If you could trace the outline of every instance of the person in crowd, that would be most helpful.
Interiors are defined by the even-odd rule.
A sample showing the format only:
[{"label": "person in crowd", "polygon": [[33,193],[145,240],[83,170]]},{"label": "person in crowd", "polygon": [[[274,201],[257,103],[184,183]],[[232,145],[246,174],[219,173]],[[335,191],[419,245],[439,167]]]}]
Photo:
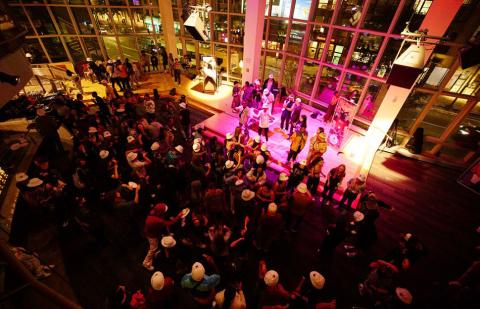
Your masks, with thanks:
[{"label": "person in crowd", "polygon": [[287,158],[287,162],[285,163],[289,164],[290,160],[296,161],[297,155],[302,151],[305,146],[308,139],[308,133],[305,127],[301,127],[300,131],[298,132],[294,132],[292,136],[290,138],[291,143],[289,152]]},{"label": "person in crowd", "polygon": [[157,53],[153,53],[150,59],[152,67],[152,71],[158,71],[159,60],[156,54]]},{"label": "person in crowd", "polygon": [[277,205],[273,202],[268,205],[266,212],[263,208],[262,213],[258,221],[258,225],[256,233],[255,244],[256,248],[264,252],[269,252],[273,242],[279,240],[283,229],[284,222],[281,214],[277,212],[278,208]]},{"label": "person in crowd", "polygon": [[291,136],[293,133],[293,131],[297,125],[297,123],[300,121],[300,117],[302,109],[302,102],[300,98],[297,98],[293,107],[290,118],[290,130],[289,135]]},{"label": "person in crowd", "polygon": [[182,68],[181,64],[178,59],[179,58],[176,58],[173,64],[173,68],[174,78],[175,82],[179,85],[181,84],[181,76]]},{"label": "person in crowd", "polygon": [[268,105],[263,105],[261,111],[257,114],[258,122],[258,135],[262,137],[262,132],[265,137],[266,142],[268,142],[269,137],[269,133],[270,119],[272,119],[272,116]]},{"label": "person in crowd", "polygon": [[[195,262],[192,266],[191,273],[184,275],[181,281],[182,288],[189,290],[195,303],[201,308],[210,308],[213,301],[215,297],[215,287],[219,285],[220,281],[220,277],[218,274],[206,275],[205,270],[203,264],[199,262]],[[205,258],[209,264],[215,268],[215,265],[212,258],[210,256],[206,256]]]},{"label": "person in crowd", "polygon": [[334,195],[336,191],[341,184],[346,174],[346,168],[344,164],[340,164],[340,165],[336,167],[331,169],[328,174],[324,186],[322,194],[322,205],[329,205],[333,200]]},{"label": "person in crowd", "polygon": [[168,65],[171,76],[174,77],[174,63],[175,63],[172,53],[169,53],[168,58]]},{"label": "person in crowd", "polygon": [[346,188],[341,200],[340,199],[339,206],[340,208],[344,207],[346,201],[346,207],[347,209],[351,209],[352,204],[363,191],[365,190],[366,184],[365,185],[366,177],[362,174],[361,174],[357,177],[351,178],[347,183],[347,188]]},{"label": "person in crowd", "polygon": [[241,90],[242,102],[244,102],[247,106],[252,107],[253,97],[253,88],[250,83],[251,82],[245,81],[244,85]]},{"label": "person in crowd", "polygon": [[336,309],[336,300],[334,299],[329,302],[325,302],[326,297],[324,291],[325,281],[326,283],[325,277],[317,271],[312,271],[308,273],[308,280],[303,275],[297,287],[293,292],[295,297],[294,308],[301,308],[308,307],[306,308],[327,309]]},{"label": "person in crowd", "polygon": [[306,176],[308,176],[308,170],[306,160],[302,160],[302,161],[294,163],[293,167],[292,167],[290,175],[288,179],[287,187],[291,193],[302,181],[303,181]]},{"label": "person in crowd", "polygon": [[311,193],[314,197],[317,193],[318,186],[320,182],[320,177],[322,174],[322,169],[324,162],[323,157],[321,156],[315,156],[308,165],[309,173],[307,183],[307,187],[310,193]]},{"label": "person in crowd", "polygon": [[239,107],[241,103],[241,91],[240,84],[238,81],[234,81],[234,84],[232,90],[232,100],[231,107],[232,111],[235,111],[237,107]]},{"label": "person in crowd", "polygon": [[40,260],[38,254],[34,252],[30,252],[22,247],[10,247],[10,249],[15,258],[19,260],[22,265],[29,271],[38,279],[46,278],[50,276],[55,265],[51,264],[52,265],[44,265]]},{"label": "person in crowd", "polygon": [[326,140],[326,136],[322,127],[318,127],[316,134],[310,139],[310,143],[309,150],[307,156],[307,164],[309,164],[313,157],[321,156],[321,157],[325,154],[328,145]]},{"label": "person in crowd", "polygon": [[259,263],[259,277],[262,281],[262,287],[263,291],[259,303],[259,308],[265,309],[276,308],[289,308],[289,301],[295,298],[294,294],[286,290],[283,286],[279,281],[280,278],[278,272],[274,270],[267,270],[266,262],[262,259]]},{"label": "person in crowd", "polygon": [[162,59],[163,71],[163,73],[167,72],[168,60],[168,56],[165,47],[161,46],[160,49],[160,55]]},{"label": "person in crowd", "polygon": [[274,75],[270,73],[268,79],[265,80],[263,84],[263,89],[265,89],[269,91],[269,93],[276,97],[278,93],[278,82],[274,79]]},{"label": "person in crowd", "polygon": [[151,72],[150,71],[150,58],[146,51],[142,50],[141,53],[140,59],[140,63],[142,68],[143,73]]},{"label": "person in crowd", "polygon": [[294,95],[290,94],[284,102],[282,108],[281,116],[280,129],[283,130],[288,131],[290,122],[291,115],[295,101]]},{"label": "person in crowd", "polygon": [[165,277],[163,273],[157,270],[151,277],[151,285],[149,289],[146,297],[146,301],[148,305],[153,307],[168,308],[172,306],[172,301],[174,290],[174,280],[170,277]]},{"label": "person in crowd", "polygon": [[273,94],[267,89],[264,89],[261,97],[260,103],[262,107],[262,108],[266,105],[268,109],[272,114],[273,110],[273,106],[275,98]]},{"label": "person in crowd", "polygon": [[306,183],[300,183],[296,188],[292,196],[291,204],[289,208],[289,222],[288,227],[290,231],[296,233],[300,224],[303,220],[303,218],[309,209],[313,207],[313,199],[311,194],[308,190]]},{"label": "person in crowd", "polygon": [[326,112],[323,118],[324,123],[327,124],[331,122],[333,118],[338,101],[340,97],[340,95],[338,91],[335,91],[330,102]]}]

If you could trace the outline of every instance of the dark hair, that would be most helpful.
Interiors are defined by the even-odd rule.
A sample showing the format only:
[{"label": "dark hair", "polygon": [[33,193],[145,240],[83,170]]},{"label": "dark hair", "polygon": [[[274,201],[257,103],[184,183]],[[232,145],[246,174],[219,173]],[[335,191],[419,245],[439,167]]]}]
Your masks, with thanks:
[{"label": "dark hair", "polygon": [[98,95],[97,92],[93,91],[92,93],[92,97],[96,97]]},{"label": "dark hair", "polygon": [[231,305],[236,295],[237,290],[236,289],[236,288],[230,285],[227,285],[225,289],[224,296],[224,300],[222,308],[226,308],[226,309],[230,308]]},{"label": "dark hair", "polygon": [[232,84],[236,85],[240,83],[238,81],[233,81],[235,82]]}]

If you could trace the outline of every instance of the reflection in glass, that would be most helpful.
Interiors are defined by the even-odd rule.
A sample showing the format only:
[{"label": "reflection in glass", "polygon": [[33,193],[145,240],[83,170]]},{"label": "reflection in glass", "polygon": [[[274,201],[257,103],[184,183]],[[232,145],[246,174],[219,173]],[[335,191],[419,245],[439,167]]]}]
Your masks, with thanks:
[{"label": "reflection in glass", "polygon": [[214,49],[214,51],[217,63],[217,70],[220,70],[220,75],[225,78],[227,71],[227,47],[228,46],[224,45],[215,44]]},{"label": "reflection in glass", "polygon": [[272,5],[271,12],[271,16],[278,17],[284,17],[288,18],[290,16],[291,6],[291,1],[287,0],[273,1],[274,0],[270,1],[272,2],[271,7]]},{"label": "reflection in glass", "polygon": [[77,37],[65,37],[64,39],[70,54],[74,61],[75,62],[81,61],[85,60],[85,56],[84,56],[82,48],[79,41]]},{"label": "reflection in glass", "polygon": [[10,11],[12,14],[16,24],[20,27],[23,28],[27,29],[27,35],[35,35],[35,34],[22,8],[20,7],[9,7]]},{"label": "reflection in glass", "polygon": [[308,47],[306,52],[306,56],[310,58],[317,59],[321,59],[323,50],[324,50],[326,38],[328,32],[328,28],[322,26],[314,25],[311,30],[309,38],[309,42]]},{"label": "reflection in glass", "polygon": [[116,28],[117,28],[118,33],[129,33],[133,32],[133,29],[132,22],[128,13],[128,9],[111,9],[112,13],[112,18]]},{"label": "reflection in glass", "polygon": [[350,27],[357,27],[358,23],[360,20],[362,8],[362,2],[364,1],[358,0],[354,0],[352,1],[343,1],[335,24]]},{"label": "reflection in glass", "polygon": [[296,22],[292,22],[291,30],[290,32],[288,46],[287,50],[292,53],[299,55],[300,55],[302,47],[304,36],[305,38],[306,24]]},{"label": "reflection in glass", "polygon": [[397,117],[398,121],[398,128],[408,132],[410,128],[431,97],[431,94],[424,93],[414,90],[413,90],[405,102]]},{"label": "reflection in glass", "polygon": [[[148,18],[150,17],[144,19],[145,22],[151,34],[155,29],[155,33],[158,34],[162,34],[163,32],[162,22],[160,13],[158,9],[152,9],[152,19]],[[153,20],[153,25],[152,27],[152,23]]]},{"label": "reflection in glass", "polygon": [[446,86],[445,89],[451,92],[464,94],[469,95],[474,95],[480,88],[480,64],[463,70],[462,71],[461,67],[458,68]]},{"label": "reflection in glass", "polygon": [[210,0],[210,2],[209,2],[212,7],[214,11],[227,12],[228,10],[228,5],[227,0]]},{"label": "reflection in glass", "polygon": [[243,44],[244,32],[245,17],[243,16],[237,16],[233,15],[229,18],[231,19],[230,32],[230,42],[234,44],[239,44],[239,45]]},{"label": "reflection in glass", "polygon": [[54,16],[62,34],[74,34],[75,30],[71,21],[70,16],[69,17],[66,7],[61,7],[53,6],[49,9],[51,9]]},{"label": "reflection in glass", "polygon": [[234,47],[230,47],[230,74],[231,76],[241,78],[242,74],[242,69],[239,61],[243,61],[243,48]]},{"label": "reflection in glass", "polygon": [[25,9],[28,13],[32,22],[34,27],[39,35],[57,34],[54,25],[46,8],[47,7],[39,7],[34,6],[30,7],[25,7]]},{"label": "reflection in glass", "polygon": [[138,60],[140,55],[139,54],[139,50],[137,46],[135,37],[119,37],[119,41],[123,54],[124,58],[129,58],[129,60]]},{"label": "reflection in glass", "polygon": [[54,37],[52,38],[43,38],[42,41],[49,55],[52,62],[59,62],[68,61],[68,58],[64,48],[59,38],[58,37]]},{"label": "reflection in glass", "polygon": [[411,32],[418,30],[424,18],[432,1],[416,0],[407,0],[403,10],[396,25],[394,29],[394,33],[400,33],[405,29],[407,21],[409,23],[408,27]]},{"label": "reflection in glass", "polygon": [[375,30],[378,31],[387,31],[400,2],[400,0],[377,0],[370,3],[366,17],[362,28]]},{"label": "reflection in glass", "polygon": [[121,56],[120,54],[120,50],[117,45],[117,43],[115,37],[111,37],[103,36],[101,38],[105,47],[107,54],[109,58],[115,60]]},{"label": "reflection in glass", "polygon": [[332,97],[334,92],[337,88],[338,83],[340,74],[341,74],[340,70],[335,69],[327,66],[323,66],[321,75],[315,98],[325,103],[329,103]]},{"label": "reflection in glass", "polygon": [[375,71],[376,76],[382,78],[387,78],[392,66],[398,51],[400,48],[402,41],[400,40],[391,38],[388,42],[386,48],[378,65]]},{"label": "reflection in glass", "polygon": [[364,86],[366,82],[366,78],[361,77],[357,75],[349,73],[346,73],[346,75],[340,91],[341,96],[345,97],[346,98],[350,101],[356,104],[356,102],[357,104]]},{"label": "reflection in glass", "polygon": [[38,40],[39,39],[26,39],[22,47],[25,52],[26,53],[30,53],[32,56],[32,63],[36,64],[41,63],[48,63],[48,60]]},{"label": "reflection in glass", "polygon": [[303,65],[303,69],[299,89],[302,92],[308,95],[310,95],[313,89],[314,84],[319,65],[315,63],[305,61]]},{"label": "reflection in glass", "polygon": [[388,88],[387,84],[371,80],[366,94],[361,106],[358,111],[357,115],[363,118],[372,121],[381,103]]},{"label": "reflection in glass", "polygon": [[213,20],[214,30],[213,32],[214,40],[218,42],[228,42],[227,31],[227,15],[223,14],[214,14]]},{"label": "reflection in glass", "polygon": [[93,8],[92,10],[93,16],[97,25],[98,30],[100,35],[110,34],[114,34],[114,31],[112,23],[113,23],[110,18],[109,13],[107,8]]},{"label": "reflection in glass", "polygon": [[331,41],[330,40],[329,48],[327,56],[327,61],[336,64],[343,64],[345,60],[353,34],[352,32],[341,30],[334,30]]},{"label": "reflection in glass", "polygon": [[95,60],[100,59],[104,60],[103,59],[103,58],[99,44],[96,38],[91,38],[81,37],[80,40],[82,40],[86,49],[87,53],[87,57],[90,57]]},{"label": "reflection in glass", "polygon": [[359,37],[352,56],[350,63],[350,68],[360,71],[366,72],[370,72],[373,64],[378,55],[378,52],[380,48],[383,38],[379,36],[364,34],[366,33],[362,33]]},{"label": "reflection in glass", "polygon": [[294,19],[297,19],[308,20],[310,9],[311,4],[312,0],[296,0],[293,16]]},{"label": "reflection in glass", "polygon": [[246,11],[246,0],[229,0],[230,4],[230,12],[233,13],[245,13]]},{"label": "reflection in glass", "polygon": [[[449,156],[458,159],[463,159],[467,153],[477,151],[480,140],[480,135],[477,133],[480,128],[480,103],[477,103],[474,109],[465,117],[457,128],[453,132],[449,137],[447,141],[454,146],[447,150]],[[445,148],[442,148],[442,154],[446,154]]]},{"label": "reflection in glass", "polygon": [[314,13],[313,20],[313,21],[323,23],[330,23],[335,7],[336,3],[336,0],[316,0],[317,4],[317,6]]},{"label": "reflection in glass", "polygon": [[[145,8],[142,8],[138,9],[131,9],[132,15],[132,20],[134,28],[136,33],[146,33],[150,34],[151,24],[152,24],[152,20],[149,13],[149,10]],[[147,26],[150,25],[150,27]]]},{"label": "reflection in glass", "polygon": [[282,56],[281,54],[272,52],[268,52],[266,56],[265,69],[264,76],[267,76],[272,73],[275,76],[279,76],[282,60]]},{"label": "reflection in glass", "polygon": [[458,113],[465,105],[468,100],[457,98],[442,95],[437,98],[437,100],[429,111],[421,123],[420,127],[424,128],[424,134],[429,136],[440,137],[444,131],[450,123]]},{"label": "reflection in glass", "polygon": [[270,20],[270,28],[267,48],[270,49],[279,50],[283,50],[284,48],[285,41],[287,29],[288,21],[284,20]]},{"label": "reflection in glass", "polygon": [[81,34],[95,34],[95,31],[86,8],[82,8],[72,7],[71,9],[78,27]]},{"label": "reflection in glass", "polygon": [[287,56],[285,63],[284,71],[283,73],[282,86],[286,87],[288,91],[288,89],[294,89],[296,74],[299,64],[299,59],[295,57],[289,56]]}]

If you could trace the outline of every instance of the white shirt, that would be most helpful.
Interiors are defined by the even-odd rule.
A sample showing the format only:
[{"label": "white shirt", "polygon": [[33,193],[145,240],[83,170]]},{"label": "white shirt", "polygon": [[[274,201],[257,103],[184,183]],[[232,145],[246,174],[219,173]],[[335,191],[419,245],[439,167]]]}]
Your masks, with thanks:
[{"label": "white shirt", "polygon": [[151,100],[147,100],[149,101],[145,101],[144,104],[146,112],[150,114],[154,114],[155,112],[155,102]]},{"label": "white shirt", "polygon": [[269,127],[270,113],[269,111],[265,112],[266,111],[262,110],[259,113],[258,118],[259,116],[259,127],[262,128],[267,128]]}]

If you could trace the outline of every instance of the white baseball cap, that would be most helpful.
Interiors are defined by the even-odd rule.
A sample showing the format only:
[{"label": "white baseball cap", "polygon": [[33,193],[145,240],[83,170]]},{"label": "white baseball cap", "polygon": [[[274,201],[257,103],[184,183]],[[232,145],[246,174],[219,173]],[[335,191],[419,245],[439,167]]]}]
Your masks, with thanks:
[{"label": "white baseball cap", "polygon": [[321,289],[323,288],[325,283],[325,279],[323,275],[316,271],[311,271],[309,275],[312,286],[317,289]]},{"label": "white baseball cap", "polygon": [[364,215],[363,213],[359,211],[355,211],[353,215],[353,217],[355,222],[359,222],[363,220],[364,219]]},{"label": "white baseball cap", "polygon": [[276,271],[272,270],[269,270],[265,275],[264,280],[265,284],[270,287],[277,285],[279,280],[279,275]]},{"label": "white baseball cap", "polygon": [[16,183],[17,182],[21,182],[26,181],[29,177],[26,173],[22,172],[15,174]]},{"label": "white baseball cap", "polygon": [[127,154],[127,159],[129,162],[133,161],[137,158],[138,154],[134,152],[131,152]]},{"label": "white baseball cap", "polygon": [[99,153],[100,158],[103,159],[107,158],[109,154],[109,151],[107,150],[101,150]]},{"label": "white baseball cap", "polygon": [[162,290],[164,286],[164,276],[162,272],[158,271],[154,273],[151,278],[151,285],[154,290]]},{"label": "white baseball cap", "polygon": [[265,161],[263,156],[262,155],[258,155],[256,158],[256,163],[259,164],[259,165],[264,163]]},{"label": "white baseball cap", "polygon": [[308,189],[306,184],[302,182],[302,184],[301,182],[298,186],[297,184],[297,190],[301,193],[305,193],[309,190]]},{"label": "white baseball cap", "polygon": [[193,146],[193,151],[195,152],[199,152],[201,148],[200,144],[199,143],[195,143]]},{"label": "white baseball cap", "polygon": [[182,145],[177,145],[175,148],[176,151],[182,154],[183,154],[184,149]]},{"label": "white baseball cap", "polygon": [[155,143],[152,143],[151,147],[150,147],[152,151],[155,151],[159,149],[160,148],[160,144],[157,142],[153,142]]},{"label": "white baseball cap", "polygon": [[199,262],[195,262],[192,267],[192,270],[191,275],[193,280],[198,282],[199,281],[203,280],[205,274],[205,270],[204,266],[200,263]]}]

